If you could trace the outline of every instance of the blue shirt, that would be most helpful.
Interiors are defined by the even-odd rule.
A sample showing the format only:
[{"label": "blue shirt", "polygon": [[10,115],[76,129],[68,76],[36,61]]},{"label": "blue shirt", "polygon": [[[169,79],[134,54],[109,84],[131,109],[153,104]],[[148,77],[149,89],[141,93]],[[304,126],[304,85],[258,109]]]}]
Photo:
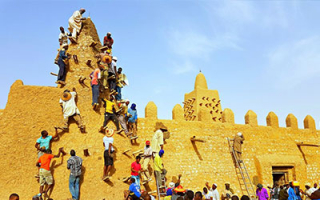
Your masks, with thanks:
[{"label": "blue shirt", "polygon": [[297,200],[298,198],[295,193],[294,189],[290,187],[288,191],[288,196],[289,194],[288,199],[289,200]]},{"label": "blue shirt", "polygon": [[139,187],[136,183],[132,183],[129,187],[130,194],[132,191],[138,198],[142,195],[141,194],[139,190]]},{"label": "blue shirt", "polygon": [[49,149],[51,138],[52,140],[52,136],[49,136],[49,134],[46,138],[42,138],[42,136],[38,139],[37,139],[36,143],[39,143],[40,144],[40,148],[43,147],[45,147],[46,150]]},{"label": "blue shirt", "polygon": [[128,120],[128,122],[133,123],[135,123],[137,119],[138,114],[137,116],[137,110],[132,110],[130,107],[128,110],[128,113],[132,115]]}]

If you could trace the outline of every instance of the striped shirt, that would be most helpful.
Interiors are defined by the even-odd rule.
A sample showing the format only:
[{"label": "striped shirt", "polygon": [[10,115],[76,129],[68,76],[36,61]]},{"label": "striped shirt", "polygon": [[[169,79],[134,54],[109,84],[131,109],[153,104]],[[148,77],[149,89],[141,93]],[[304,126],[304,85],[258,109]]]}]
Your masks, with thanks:
[{"label": "striped shirt", "polygon": [[73,176],[79,176],[81,175],[82,159],[80,157],[76,156],[71,156],[67,162],[67,168],[70,169],[70,174]]}]

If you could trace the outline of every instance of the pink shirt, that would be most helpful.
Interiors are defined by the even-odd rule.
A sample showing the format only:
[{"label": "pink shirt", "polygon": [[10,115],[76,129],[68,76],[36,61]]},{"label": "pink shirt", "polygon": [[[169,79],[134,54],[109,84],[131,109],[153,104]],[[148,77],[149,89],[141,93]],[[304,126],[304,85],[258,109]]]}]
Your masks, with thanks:
[{"label": "pink shirt", "polygon": [[92,85],[98,85],[98,80],[100,77],[99,78],[100,73],[100,69],[96,68],[98,69],[95,69],[94,74],[93,72],[92,83],[91,81]]},{"label": "pink shirt", "polygon": [[[134,161],[131,165],[131,169],[132,168],[137,171],[139,171],[141,169],[141,165],[139,162],[139,164],[135,162]],[[139,174],[138,172],[133,172],[132,170],[131,175],[136,176],[140,175]]]}]

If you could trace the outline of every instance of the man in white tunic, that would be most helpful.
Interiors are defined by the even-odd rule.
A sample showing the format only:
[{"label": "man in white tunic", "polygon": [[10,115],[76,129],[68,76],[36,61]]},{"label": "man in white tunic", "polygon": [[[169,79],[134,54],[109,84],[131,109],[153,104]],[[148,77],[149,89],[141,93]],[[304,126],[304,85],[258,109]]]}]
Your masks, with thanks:
[{"label": "man in white tunic", "polygon": [[163,136],[163,132],[167,131],[167,129],[161,122],[156,124],[156,131],[152,139],[151,144],[151,148],[154,156],[159,153],[160,150],[163,149],[164,141]]},{"label": "man in white tunic", "polygon": [[218,191],[217,188],[217,184],[214,183],[212,186],[212,187],[211,189],[208,182],[206,182],[206,187],[208,188],[210,197],[211,200],[220,200],[220,196]]},{"label": "man in white tunic", "polygon": [[59,128],[63,130],[68,130],[68,125],[69,117],[71,117],[76,121],[81,132],[84,133],[85,131],[85,127],[83,124],[80,114],[80,112],[76,105],[75,100],[77,94],[75,89],[74,87],[72,92],[68,91],[70,90],[65,90],[59,102],[62,107],[63,111],[64,120],[63,121],[64,125],[62,128],[58,127],[56,128]]},{"label": "man in white tunic", "polygon": [[86,19],[81,17],[83,16],[82,15],[85,11],[86,10],[82,8],[79,10],[75,11],[71,17],[69,19],[69,30],[72,35],[71,39],[75,41],[76,43],[77,38],[77,34],[81,32],[80,31],[82,27],[82,20]]}]

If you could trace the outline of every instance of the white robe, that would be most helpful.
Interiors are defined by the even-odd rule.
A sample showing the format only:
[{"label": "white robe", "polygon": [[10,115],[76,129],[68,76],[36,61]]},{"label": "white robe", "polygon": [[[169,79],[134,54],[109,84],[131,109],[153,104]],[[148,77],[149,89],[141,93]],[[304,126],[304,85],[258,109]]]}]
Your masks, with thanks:
[{"label": "white robe", "polygon": [[73,32],[73,29],[76,29],[77,32],[80,32],[82,26],[82,22],[81,20],[82,16],[79,10],[78,10],[76,11],[75,11],[71,17],[69,19],[69,28],[68,28],[71,33]]},{"label": "white robe", "polygon": [[151,143],[151,147],[152,151],[158,153],[161,149],[162,148],[159,146],[164,144],[163,139],[163,133],[159,128],[155,133],[152,139]]}]

